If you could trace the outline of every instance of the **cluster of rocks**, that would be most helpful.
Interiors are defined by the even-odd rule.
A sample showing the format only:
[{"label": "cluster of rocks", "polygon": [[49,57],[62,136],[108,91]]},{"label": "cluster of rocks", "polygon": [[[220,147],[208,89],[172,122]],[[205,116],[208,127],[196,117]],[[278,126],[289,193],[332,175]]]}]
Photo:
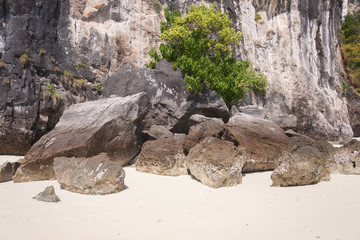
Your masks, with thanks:
[{"label": "cluster of rocks", "polygon": [[125,187],[123,165],[135,163],[136,170],[154,174],[175,176],[190,174],[205,185],[215,188],[240,184],[244,173],[262,171],[272,171],[273,186],[289,186],[313,184],[330,179],[330,173],[337,172],[348,174],[360,174],[360,143],[355,140],[338,149],[325,141],[315,140],[287,129],[292,121],[292,116],[280,116],[275,119],[264,119],[261,109],[250,107],[234,108],[230,111],[219,95],[207,89],[196,97],[185,91],[185,85],[180,71],[174,71],[168,62],[160,62],[156,70],[139,69],[129,65],[107,80],[104,86],[104,99],[71,105],[64,113],[55,128],[34,144],[20,163],[6,164],[0,168],[0,178],[17,182],[57,179],[64,189],[75,192],[89,194],[106,194],[122,191]]}]

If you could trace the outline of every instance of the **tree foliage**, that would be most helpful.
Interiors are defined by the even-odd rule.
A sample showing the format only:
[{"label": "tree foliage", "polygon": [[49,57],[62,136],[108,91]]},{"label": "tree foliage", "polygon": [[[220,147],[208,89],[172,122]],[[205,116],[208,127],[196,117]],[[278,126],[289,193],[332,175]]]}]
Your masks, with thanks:
[{"label": "tree foliage", "polygon": [[185,81],[187,84],[187,90],[195,94],[201,91],[205,85],[214,90],[221,95],[228,106],[235,103],[241,99],[246,91],[250,90],[258,94],[264,94],[267,84],[266,77],[252,69],[251,64],[247,61],[237,61],[232,54],[241,41],[241,33],[236,31],[232,26],[232,22],[227,14],[223,14],[213,6],[208,8],[203,5],[196,7],[192,6],[188,12],[182,16],[178,10],[171,12],[168,7],[164,10],[166,21],[161,24],[161,33],[160,38],[166,43],[160,44],[160,55],[155,49],[151,49],[149,54],[153,59],[147,66],[153,69],[157,62],[163,59],[173,63],[174,68],[180,68],[185,74]]},{"label": "tree foliage", "polygon": [[358,11],[353,14],[350,14],[346,16],[345,20],[342,25],[340,37],[340,41],[341,49],[343,56],[346,70],[348,77],[354,88],[360,90],[360,11]]}]

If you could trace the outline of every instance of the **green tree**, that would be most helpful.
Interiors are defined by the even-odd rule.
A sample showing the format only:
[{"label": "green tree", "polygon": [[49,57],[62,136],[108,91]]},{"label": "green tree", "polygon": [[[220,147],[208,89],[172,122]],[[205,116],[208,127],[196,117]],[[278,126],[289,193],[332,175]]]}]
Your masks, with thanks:
[{"label": "green tree", "polygon": [[166,21],[161,24],[161,33],[160,38],[166,43],[160,44],[160,55],[156,49],[151,49],[149,55],[154,59],[146,66],[150,68],[155,68],[157,62],[163,59],[173,63],[174,68],[180,68],[185,75],[185,81],[187,84],[187,90],[195,94],[202,90],[204,86],[211,88],[221,95],[228,106],[237,103],[243,96],[246,91],[250,90],[258,94],[264,94],[267,84],[266,77],[260,73],[252,69],[251,64],[247,61],[239,61],[232,55],[235,49],[240,43],[242,33],[236,32],[228,15],[216,10],[214,5],[208,8],[203,5],[196,7],[192,6],[188,12],[182,16],[178,10],[171,12],[168,7],[164,10]]},{"label": "green tree", "polygon": [[355,12],[355,13],[347,15],[342,25],[340,36],[340,46],[344,61],[345,67],[347,73],[348,79],[358,93],[360,90],[360,11]]}]

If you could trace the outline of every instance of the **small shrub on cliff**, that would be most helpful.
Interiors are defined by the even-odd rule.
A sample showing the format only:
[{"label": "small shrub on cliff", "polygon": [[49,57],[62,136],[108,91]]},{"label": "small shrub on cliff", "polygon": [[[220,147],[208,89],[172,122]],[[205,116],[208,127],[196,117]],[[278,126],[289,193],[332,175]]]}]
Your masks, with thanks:
[{"label": "small shrub on cliff", "polygon": [[341,50],[344,60],[345,67],[347,74],[349,80],[354,87],[355,88],[360,89],[360,11],[358,11],[353,14],[349,14],[346,18],[342,26],[340,37],[340,42]]},{"label": "small shrub on cliff", "polygon": [[20,57],[20,62],[23,67],[24,67],[28,64],[29,60],[29,56],[28,55],[24,53],[24,55],[23,53]]},{"label": "small shrub on cliff", "polygon": [[40,57],[41,56],[46,54],[48,52],[44,49],[40,49],[39,52]]},{"label": "small shrub on cliff", "polygon": [[165,8],[164,12],[166,21],[161,24],[161,33],[160,38],[166,43],[159,46],[160,54],[154,49],[150,50],[149,54],[153,59],[146,67],[154,68],[157,62],[163,59],[173,63],[174,68],[180,68],[185,74],[185,81],[187,84],[187,90],[195,94],[201,91],[204,86],[211,88],[221,95],[228,106],[238,102],[243,96],[246,91],[250,90],[258,94],[263,94],[267,85],[266,77],[253,69],[248,61],[239,61],[232,55],[241,40],[241,32],[236,32],[228,15],[223,14],[215,9],[215,5],[208,8],[203,5],[196,7],[191,7],[188,13],[181,16],[178,10],[170,12],[169,8]]}]

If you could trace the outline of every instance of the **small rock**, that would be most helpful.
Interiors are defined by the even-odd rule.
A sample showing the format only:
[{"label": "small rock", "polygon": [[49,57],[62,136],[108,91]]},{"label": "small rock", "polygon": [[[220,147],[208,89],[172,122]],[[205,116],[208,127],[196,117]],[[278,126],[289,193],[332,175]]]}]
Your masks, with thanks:
[{"label": "small rock", "polygon": [[56,195],[55,190],[53,186],[47,186],[44,191],[39,193],[37,196],[33,197],[33,199],[37,199],[38,201],[51,202],[59,202],[60,200],[58,196]]},{"label": "small rock", "polygon": [[172,138],[174,137],[173,133],[169,131],[166,127],[159,125],[152,125],[148,131],[145,131],[150,137],[154,139],[167,138]]},{"label": "small rock", "polygon": [[354,139],[341,147],[336,149],[336,153],[334,155],[335,162],[332,165],[332,172],[334,173],[351,174],[356,175],[360,175],[360,141]]},{"label": "small rock", "polygon": [[0,183],[3,182],[12,181],[12,179],[17,169],[19,168],[20,164],[21,163],[15,162],[5,162],[4,164],[0,165]]}]

